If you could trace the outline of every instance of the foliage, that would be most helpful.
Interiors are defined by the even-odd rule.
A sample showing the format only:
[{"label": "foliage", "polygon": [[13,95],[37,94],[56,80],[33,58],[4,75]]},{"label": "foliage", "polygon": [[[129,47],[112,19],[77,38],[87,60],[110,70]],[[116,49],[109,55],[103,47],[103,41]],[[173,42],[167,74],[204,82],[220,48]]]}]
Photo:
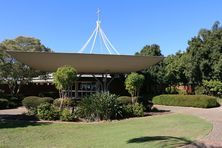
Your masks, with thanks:
[{"label": "foliage", "polygon": [[144,108],[142,104],[136,102],[136,103],[132,105],[133,115],[133,116],[140,117],[144,116]]},{"label": "foliage", "polygon": [[22,101],[23,106],[24,106],[28,109],[30,113],[36,114],[37,108],[40,104],[45,103],[52,103],[53,99],[51,98],[43,98],[35,96],[28,96],[30,97],[25,97]]},{"label": "foliage", "polygon": [[[165,82],[164,73],[163,69],[165,64],[164,63],[163,61],[160,62],[146,69],[144,74],[145,78],[144,83],[145,81],[143,91],[145,91],[145,93],[149,92],[150,93],[159,93],[162,91],[159,89],[154,89],[160,84],[164,84]],[[148,45],[144,46],[142,50],[136,53],[135,54],[135,55],[152,56],[162,56],[161,50],[159,45],[154,44],[152,45]]]},{"label": "foliage", "polygon": [[53,73],[53,82],[58,90],[59,90],[60,98],[62,98],[62,99],[60,103],[60,110],[62,109],[63,105],[64,98],[72,98],[72,87],[77,78],[77,73],[76,69],[71,66],[65,65],[66,66],[59,67],[55,73]]},{"label": "foliage", "polygon": [[[139,95],[139,91],[142,85],[143,85],[144,77],[142,74],[132,73],[128,75],[125,81],[125,86],[128,91],[131,95],[133,97],[137,95],[138,97]],[[133,100],[132,101],[133,103]]]},{"label": "foliage", "polygon": [[168,94],[178,94],[178,92],[175,86],[170,86],[165,88],[165,92]]},{"label": "foliage", "polygon": [[20,36],[14,39],[6,40],[0,43],[0,77],[2,81],[8,85],[11,92],[11,95],[18,95],[20,91],[21,86],[24,84],[28,83],[32,77],[35,77],[39,75],[44,75],[45,73],[34,70],[27,66],[17,61],[8,54],[6,52],[7,50],[20,51],[28,51],[35,52],[33,51],[44,52],[51,52],[51,50],[43,45],[41,44],[40,40],[35,38],[29,37]]},{"label": "foliage", "polygon": [[133,117],[133,111],[132,104],[127,104],[129,105],[123,105],[122,108],[122,117],[125,118]]},{"label": "foliage", "polygon": [[65,99],[59,98],[58,98],[53,101],[53,105],[57,107],[60,107],[61,102],[63,99],[63,104],[62,108],[69,108],[74,107],[75,104],[74,99],[68,98],[63,98]]},{"label": "foliage", "polygon": [[207,94],[206,91],[206,89],[202,86],[196,86],[195,89],[195,95],[202,95]]},{"label": "foliage", "polygon": [[138,103],[141,103],[143,106],[145,111],[151,111],[153,105],[152,100],[153,95],[144,94],[142,95],[138,98]]},{"label": "foliage", "polygon": [[[57,70],[53,75],[53,81],[55,85],[58,90],[70,90],[74,82],[77,78],[77,71],[72,66],[64,65],[66,66],[59,67]],[[65,97],[69,97],[69,93],[68,95],[66,91],[65,94],[61,96],[62,98]]]},{"label": "foliage", "polygon": [[144,106],[141,104],[137,102],[133,104],[123,105],[122,112],[122,114],[123,118],[136,117],[140,117],[144,116]]},{"label": "foliage", "polygon": [[8,105],[9,103],[7,99],[0,98],[0,109],[4,109],[8,108]]},{"label": "foliage", "polygon": [[155,96],[153,99],[153,103],[156,104],[164,105],[175,106],[195,107],[204,108],[208,108],[220,106],[219,105],[217,101],[217,98],[211,96],[199,95],[158,95],[160,96]]},{"label": "foliage", "polygon": [[43,102],[47,102],[51,104],[53,103],[54,99],[50,97],[43,97],[41,98]]},{"label": "foliage", "polygon": [[[222,36],[222,28],[219,22],[215,22],[211,29],[201,29],[197,35],[192,38],[188,41],[188,48],[183,52],[178,52],[174,55],[170,55],[166,57],[163,61],[147,69],[145,73],[145,87],[146,87],[145,91],[150,90],[154,93],[162,93],[160,92],[156,92],[157,89],[151,89],[156,87],[156,85],[161,85],[165,84],[168,86],[178,86],[176,85],[192,86],[192,88],[202,85],[203,80],[217,80],[222,81],[222,44],[221,40]],[[144,55],[153,55],[157,56],[161,54],[152,54],[156,52],[147,51],[143,49],[138,53],[135,54]]]},{"label": "foliage", "polygon": [[207,94],[218,96],[222,94],[222,82],[217,80],[213,80],[207,81],[209,80],[203,80],[203,85],[205,88],[207,92]]},{"label": "foliage", "polygon": [[120,102],[120,103],[124,105],[131,104],[132,102],[132,98],[128,96],[121,96],[116,99]]},{"label": "foliage", "polygon": [[156,44],[151,44],[153,45],[148,45],[144,46],[142,50],[141,51],[136,53],[135,55],[151,56],[162,56],[160,48],[160,46]]},{"label": "foliage", "polygon": [[74,113],[71,112],[70,109],[66,109],[66,108],[62,110],[60,114],[60,120],[65,121],[74,121],[75,120],[75,116]]},{"label": "foliage", "polygon": [[59,119],[59,112],[52,104],[48,103],[41,103],[37,108],[37,116],[39,119],[46,120],[55,120]]},{"label": "foliage", "polygon": [[86,96],[79,104],[77,109],[78,115],[82,118],[84,118],[90,121],[101,120],[109,120],[112,118],[118,118],[118,116],[121,116],[121,112],[120,108],[119,103],[117,100],[117,96],[112,94],[106,93],[97,93],[95,94],[91,94],[90,96]]}]

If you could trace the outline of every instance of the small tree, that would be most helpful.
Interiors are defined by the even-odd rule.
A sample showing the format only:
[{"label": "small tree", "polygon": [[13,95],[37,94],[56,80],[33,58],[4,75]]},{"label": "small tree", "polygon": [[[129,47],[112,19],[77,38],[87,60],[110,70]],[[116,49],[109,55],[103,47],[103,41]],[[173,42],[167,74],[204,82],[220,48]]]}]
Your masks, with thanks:
[{"label": "small tree", "polygon": [[134,96],[139,96],[139,91],[142,85],[143,85],[144,77],[142,74],[134,73],[132,73],[128,75],[125,81],[125,86],[127,90],[131,95],[132,99],[132,103],[134,103]]},{"label": "small tree", "polygon": [[72,87],[77,78],[77,73],[76,69],[71,66],[69,66],[65,65],[65,66],[58,68],[57,70],[53,75],[53,81],[56,87],[59,91],[60,98],[62,98],[61,104],[60,105],[60,109],[62,108],[63,104],[64,97],[65,98],[72,98]]}]

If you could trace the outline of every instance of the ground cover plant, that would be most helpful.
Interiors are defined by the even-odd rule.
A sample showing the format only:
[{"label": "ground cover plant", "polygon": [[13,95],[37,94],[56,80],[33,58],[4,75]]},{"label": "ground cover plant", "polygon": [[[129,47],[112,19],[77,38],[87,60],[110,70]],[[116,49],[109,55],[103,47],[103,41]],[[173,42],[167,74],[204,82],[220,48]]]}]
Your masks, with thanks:
[{"label": "ground cover plant", "polygon": [[212,96],[200,95],[161,95],[153,97],[153,103],[156,104],[162,105],[177,106],[193,107],[206,108],[215,107],[219,106],[219,103],[217,102],[217,98]]}]

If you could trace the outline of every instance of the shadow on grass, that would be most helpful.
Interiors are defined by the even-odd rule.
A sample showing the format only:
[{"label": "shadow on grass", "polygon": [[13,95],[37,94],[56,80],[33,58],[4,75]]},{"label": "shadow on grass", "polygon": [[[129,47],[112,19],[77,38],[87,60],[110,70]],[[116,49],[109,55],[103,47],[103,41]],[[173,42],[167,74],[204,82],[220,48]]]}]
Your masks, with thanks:
[{"label": "shadow on grass", "polygon": [[17,115],[3,114],[5,115],[0,115],[0,129],[9,128],[27,127],[30,126],[39,126],[46,125],[51,124],[46,122],[42,123],[36,122],[39,120],[34,116],[30,116],[23,114]]},{"label": "shadow on grass", "polygon": [[146,143],[148,144],[150,142],[156,142],[154,141],[158,142],[157,145],[159,147],[176,147],[188,145],[191,145],[196,148],[207,148],[207,146],[202,143],[196,142],[194,142],[185,138],[181,137],[164,136],[148,136],[144,137],[134,138],[127,141],[128,144],[133,143]]},{"label": "shadow on grass", "polygon": [[31,126],[42,126],[52,124],[50,123],[46,123],[48,122],[41,123],[33,121],[1,121],[0,124],[0,129],[13,128],[19,128]]}]

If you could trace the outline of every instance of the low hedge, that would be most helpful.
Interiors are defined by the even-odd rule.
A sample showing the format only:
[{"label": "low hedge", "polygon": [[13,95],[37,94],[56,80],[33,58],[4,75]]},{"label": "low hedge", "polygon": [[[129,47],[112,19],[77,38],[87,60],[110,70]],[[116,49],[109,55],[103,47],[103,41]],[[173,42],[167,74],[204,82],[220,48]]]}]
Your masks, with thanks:
[{"label": "low hedge", "polygon": [[[75,100],[70,98],[64,98],[63,103],[63,108],[69,108],[74,107],[75,103]],[[61,107],[60,106],[62,99],[63,98],[58,98],[53,101],[53,105],[57,107]]]},{"label": "low hedge", "polygon": [[4,109],[8,108],[8,105],[9,103],[7,99],[0,98],[0,109]]},{"label": "low hedge", "polygon": [[217,98],[215,97],[203,95],[160,95],[158,96],[154,96],[152,100],[154,104],[164,105],[173,106],[179,106],[190,107],[207,108],[215,107],[219,106],[219,103],[217,102]]},{"label": "low hedge", "polygon": [[53,101],[53,99],[49,97],[45,97],[43,98],[35,96],[28,96],[30,97],[25,97],[22,102],[23,106],[25,106],[27,109],[31,111],[32,110],[36,110],[39,105],[43,103],[52,103]]},{"label": "low hedge", "polygon": [[116,99],[120,102],[120,103],[125,105],[130,104],[132,104],[132,97],[126,96],[121,96]]}]

